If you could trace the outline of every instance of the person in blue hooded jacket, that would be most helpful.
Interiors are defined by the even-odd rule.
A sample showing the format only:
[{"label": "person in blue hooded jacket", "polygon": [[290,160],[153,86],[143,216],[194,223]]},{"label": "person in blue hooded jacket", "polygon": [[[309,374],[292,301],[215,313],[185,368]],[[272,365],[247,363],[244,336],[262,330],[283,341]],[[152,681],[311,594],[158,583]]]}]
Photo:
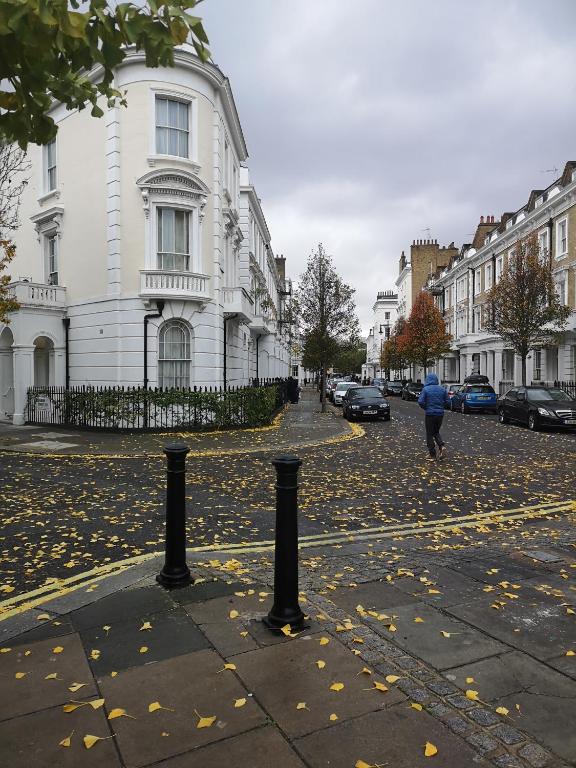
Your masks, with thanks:
[{"label": "person in blue hooded jacket", "polygon": [[[419,396],[418,401],[419,406],[425,410],[425,420],[427,447],[429,452],[428,460],[442,459],[445,454],[445,445],[440,433],[444,412],[444,408],[450,404],[449,396],[446,389],[439,385],[438,378],[435,374],[428,374],[425,379],[424,386]],[[437,454],[436,445],[438,449]]]}]

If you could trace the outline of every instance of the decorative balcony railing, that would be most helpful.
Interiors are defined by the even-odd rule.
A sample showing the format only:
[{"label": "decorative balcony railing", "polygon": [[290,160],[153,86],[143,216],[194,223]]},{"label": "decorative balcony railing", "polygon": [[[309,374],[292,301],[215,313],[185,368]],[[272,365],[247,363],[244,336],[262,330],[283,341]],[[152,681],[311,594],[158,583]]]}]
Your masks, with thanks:
[{"label": "decorative balcony railing", "polygon": [[17,300],[21,307],[39,307],[51,309],[64,309],[66,305],[66,288],[62,286],[43,284],[25,281],[18,281],[9,284],[9,293],[11,297]]},{"label": "decorative balcony railing", "polygon": [[247,291],[241,286],[236,288],[222,288],[222,296],[223,308],[225,317],[237,316],[239,322],[251,323],[254,312],[254,301]]},{"label": "decorative balcony railing", "polygon": [[198,301],[205,304],[210,300],[210,276],[186,272],[159,270],[141,270],[141,278],[140,297],[145,298],[160,298],[167,299],[174,298]]}]

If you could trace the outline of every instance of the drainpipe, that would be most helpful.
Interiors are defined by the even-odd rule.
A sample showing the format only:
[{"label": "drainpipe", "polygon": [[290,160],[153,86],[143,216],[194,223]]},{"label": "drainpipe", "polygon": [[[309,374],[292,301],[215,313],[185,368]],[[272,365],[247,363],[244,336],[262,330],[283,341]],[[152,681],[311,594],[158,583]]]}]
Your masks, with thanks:
[{"label": "drainpipe", "polygon": [[258,385],[259,383],[259,341],[261,334],[259,334],[256,338],[256,378]]},{"label": "drainpipe", "polygon": [[225,392],[227,389],[227,322],[237,317],[237,312],[236,314],[225,317],[223,323],[224,338],[223,339],[223,386]]},{"label": "drainpipe", "polygon": [[[547,223],[548,231],[549,256],[549,265],[550,271],[552,270],[553,260],[552,240],[553,236],[553,220],[554,219],[550,218]],[[552,288],[552,286],[549,287]]]},{"label": "drainpipe", "polygon": [[65,389],[69,390],[70,379],[69,368],[69,336],[70,318],[63,318],[62,322],[64,326],[65,332]]},{"label": "drainpipe", "polygon": [[154,319],[162,317],[162,313],[165,305],[165,300],[157,300],[156,304],[157,306],[157,313],[151,313],[144,315],[144,344],[143,375],[143,383],[144,389],[148,389],[148,322],[150,319]]}]

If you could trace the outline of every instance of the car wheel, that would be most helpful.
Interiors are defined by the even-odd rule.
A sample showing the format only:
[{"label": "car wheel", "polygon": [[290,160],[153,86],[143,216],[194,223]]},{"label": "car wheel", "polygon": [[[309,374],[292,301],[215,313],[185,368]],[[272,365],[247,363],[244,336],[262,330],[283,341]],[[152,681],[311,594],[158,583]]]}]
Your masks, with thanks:
[{"label": "car wheel", "polygon": [[468,409],[465,402],[463,400],[460,407],[460,411],[462,414],[466,414],[468,413]]},{"label": "car wheel", "polygon": [[538,417],[535,411],[530,411],[528,418],[528,428],[532,431],[538,431],[539,425]]},{"label": "car wheel", "polygon": [[505,424],[509,423],[509,420],[505,413],[503,408],[499,408],[497,412],[498,414],[498,419],[500,424]]}]

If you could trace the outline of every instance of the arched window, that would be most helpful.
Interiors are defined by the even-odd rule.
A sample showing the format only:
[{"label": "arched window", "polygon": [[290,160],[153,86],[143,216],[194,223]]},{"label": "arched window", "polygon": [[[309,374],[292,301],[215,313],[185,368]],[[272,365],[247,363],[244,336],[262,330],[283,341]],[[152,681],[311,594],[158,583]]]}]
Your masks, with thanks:
[{"label": "arched window", "polygon": [[190,371],[191,353],[190,332],[189,328],[184,322],[177,320],[171,320],[162,325],[159,332],[158,365],[158,383],[161,388],[185,388],[190,386]]}]

